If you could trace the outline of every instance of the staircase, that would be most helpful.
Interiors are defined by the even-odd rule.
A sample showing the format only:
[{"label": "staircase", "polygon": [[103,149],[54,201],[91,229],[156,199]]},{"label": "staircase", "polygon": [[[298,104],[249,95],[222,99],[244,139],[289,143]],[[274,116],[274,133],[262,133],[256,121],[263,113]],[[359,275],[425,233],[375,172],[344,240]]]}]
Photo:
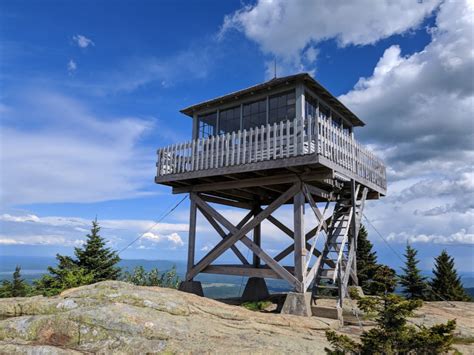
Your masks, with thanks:
[{"label": "staircase", "polygon": [[[321,259],[314,280],[312,290],[312,301],[316,306],[318,298],[337,298],[337,312],[342,316],[342,300],[347,296],[347,286],[351,276],[355,284],[357,281],[356,270],[355,266],[356,260],[356,247],[357,240],[353,237],[358,235],[362,213],[367,195],[368,189],[358,184],[348,182],[344,184],[334,209],[333,214],[328,220],[327,239],[320,257]],[[313,309],[317,313],[317,306]]]}]

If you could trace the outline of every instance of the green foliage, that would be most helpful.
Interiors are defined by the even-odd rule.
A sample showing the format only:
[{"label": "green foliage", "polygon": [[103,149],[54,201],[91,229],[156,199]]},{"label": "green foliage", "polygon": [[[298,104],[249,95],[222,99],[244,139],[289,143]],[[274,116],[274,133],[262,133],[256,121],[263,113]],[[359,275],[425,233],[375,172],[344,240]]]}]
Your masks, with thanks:
[{"label": "green foliage", "polygon": [[426,299],[427,289],[426,278],[420,275],[420,271],[416,265],[420,262],[416,259],[417,251],[408,244],[407,243],[406,250],[405,255],[404,255],[406,259],[405,263],[405,267],[402,268],[403,272],[399,279],[399,283],[403,286],[403,292],[408,299]]},{"label": "green foliage", "polygon": [[359,286],[361,286],[365,294],[372,295],[380,295],[389,292],[393,292],[396,286],[396,274],[394,270],[385,265],[377,263],[377,257],[376,252],[372,250],[373,245],[368,238],[368,234],[366,228],[362,225],[361,225],[358,236],[357,249],[357,274]]},{"label": "green foliage", "polygon": [[[83,268],[73,265],[71,266],[66,268],[62,267],[55,268],[49,267],[50,273],[35,281],[34,284],[37,291],[45,296],[53,296],[58,294],[67,289],[77,287],[94,283],[94,274]],[[56,256],[60,258],[60,255]]]},{"label": "green foliage", "polygon": [[75,253],[76,259],[74,262],[77,266],[93,273],[94,275],[93,283],[105,280],[116,280],[120,274],[120,268],[115,266],[120,260],[120,259],[116,252],[106,247],[106,241],[99,235],[100,229],[98,222],[96,220],[92,222],[92,226],[90,234],[87,234],[87,240],[84,246],[75,248]]},{"label": "green foliage", "polygon": [[454,263],[454,258],[448,255],[447,251],[443,250],[441,254],[435,259],[435,267],[433,270],[434,277],[430,283],[431,289],[430,298],[434,300],[439,300],[441,299],[453,301],[470,301],[471,299],[464,289],[460,278],[457,274]]},{"label": "green foliage", "polygon": [[328,354],[437,354],[445,353],[450,350],[454,339],[453,333],[456,326],[455,320],[449,321],[445,324],[440,324],[429,327],[422,326],[416,327],[407,324],[407,318],[413,315],[414,310],[422,306],[422,300],[408,300],[396,295],[388,294],[381,297],[369,297],[359,298],[358,303],[359,308],[367,313],[376,313],[377,327],[363,332],[359,343],[344,335],[340,335],[333,331],[327,331],[326,336],[333,349],[325,349]]},{"label": "green foliage", "polygon": [[75,247],[75,258],[64,256],[57,254],[58,265],[55,267],[48,267],[49,274],[45,275],[35,282],[35,287],[38,292],[44,295],[49,296],[57,294],[66,289],[86,285],[105,280],[113,280],[117,279],[120,273],[120,269],[116,265],[120,260],[116,252],[105,247],[106,242],[99,234],[100,228],[96,219],[92,224],[91,232],[87,235],[87,239],[84,247]]},{"label": "green foliage", "polygon": [[21,267],[17,265],[14,272],[12,276],[12,281],[7,280],[3,280],[0,289],[0,298],[11,297],[25,297],[30,295],[32,291],[30,286],[22,279],[21,274]]},{"label": "green foliage", "polygon": [[264,310],[272,304],[272,302],[267,300],[264,300],[260,301],[251,301],[242,303],[242,306],[252,311],[260,311]]},{"label": "green foliage", "polygon": [[139,266],[134,269],[132,273],[127,271],[121,276],[121,280],[127,282],[137,285],[142,286],[157,286],[177,289],[180,281],[176,271],[176,267],[174,266],[170,270],[160,273],[156,267],[148,272],[141,266]]}]

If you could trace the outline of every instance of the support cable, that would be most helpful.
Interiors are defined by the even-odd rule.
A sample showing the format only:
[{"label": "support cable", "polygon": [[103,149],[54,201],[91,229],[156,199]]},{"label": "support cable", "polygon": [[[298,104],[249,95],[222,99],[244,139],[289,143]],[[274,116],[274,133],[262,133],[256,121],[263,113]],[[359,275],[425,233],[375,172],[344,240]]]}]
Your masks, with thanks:
[{"label": "support cable", "polygon": [[151,227],[136,238],[118,252],[117,255],[121,255],[120,254],[131,246],[140,239],[147,233],[154,229],[158,224],[172,213],[183,202],[188,196],[189,195],[185,195],[178,203],[176,203],[173,207],[163,214],[161,216]]},{"label": "support cable", "polygon": [[[365,214],[362,214],[365,219],[373,229],[386,244],[390,249],[402,262],[403,263],[405,262],[398,252],[396,251],[382,235],[366,216]],[[439,294],[435,292],[431,286],[427,282],[426,285],[430,290],[433,294],[443,301],[447,303],[452,307],[456,307],[457,306]]]}]

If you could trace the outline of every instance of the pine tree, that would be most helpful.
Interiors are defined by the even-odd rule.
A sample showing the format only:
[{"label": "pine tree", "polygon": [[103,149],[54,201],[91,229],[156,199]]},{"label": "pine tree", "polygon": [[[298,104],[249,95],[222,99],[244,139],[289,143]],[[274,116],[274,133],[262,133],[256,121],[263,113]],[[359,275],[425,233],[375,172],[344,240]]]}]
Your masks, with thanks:
[{"label": "pine tree", "polygon": [[459,276],[457,274],[454,263],[454,258],[448,255],[447,251],[443,250],[441,254],[435,259],[435,267],[433,270],[434,278],[430,281],[431,291],[431,298],[434,300],[440,300],[440,298],[452,301],[469,301],[470,298],[465,291]]},{"label": "pine tree", "polygon": [[399,282],[403,287],[403,292],[408,299],[425,299],[427,290],[426,277],[423,277],[420,273],[420,271],[417,266],[420,261],[416,259],[417,251],[413,248],[407,243],[406,250],[404,255],[406,259],[405,263],[405,267],[402,268],[404,274],[400,276]]},{"label": "pine tree", "polygon": [[326,336],[333,349],[325,349],[327,354],[335,355],[348,354],[445,354],[452,350],[456,320],[450,320],[444,324],[438,324],[428,327],[422,325],[416,327],[408,323],[408,318],[414,316],[414,311],[422,305],[422,300],[408,300],[393,294],[387,294],[380,297],[366,297],[358,299],[358,307],[367,314],[376,314],[376,320],[377,326],[362,332],[359,343],[347,335],[339,334],[332,330],[326,331]]},{"label": "pine tree", "polygon": [[3,280],[0,289],[0,298],[9,297],[25,297],[29,295],[31,287],[26,283],[24,279],[21,278],[21,267],[17,265],[13,274],[12,281],[7,280]]},{"label": "pine tree", "polygon": [[17,265],[13,274],[12,289],[12,297],[23,297],[27,296],[28,290],[28,286],[25,281],[21,277],[21,267]]},{"label": "pine tree", "polygon": [[374,276],[378,268],[376,252],[372,251],[373,246],[368,238],[368,234],[366,228],[361,224],[358,236],[357,247],[357,274],[359,285],[363,288],[364,292],[369,292],[369,285],[370,281]]},{"label": "pine tree", "polygon": [[120,261],[120,259],[116,251],[113,251],[109,248],[105,247],[106,241],[99,235],[100,229],[98,222],[95,219],[92,223],[91,233],[87,235],[87,240],[83,248],[75,247],[75,255],[77,259],[74,261],[77,266],[85,270],[94,274],[93,282],[97,282],[107,280],[116,280],[120,274],[120,268],[115,265]]}]

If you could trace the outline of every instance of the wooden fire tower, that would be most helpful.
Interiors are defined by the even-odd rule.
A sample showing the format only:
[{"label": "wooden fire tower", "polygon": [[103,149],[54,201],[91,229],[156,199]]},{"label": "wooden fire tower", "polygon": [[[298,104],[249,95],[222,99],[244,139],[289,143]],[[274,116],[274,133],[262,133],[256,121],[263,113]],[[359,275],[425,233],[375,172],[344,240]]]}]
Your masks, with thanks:
[{"label": "wooden fire tower", "polygon": [[[295,289],[287,298],[283,310],[288,313],[309,315],[310,310],[305,293],[310,290],[314,302],[329,290],[336,294],[339,311],[350,284],[357,285],[356,252],[357,237],[366,200],[377,199],[386,194],[386,170],[382,161],[354,138],[354,129],[364,125],[360,119],[308,74],[299,74],[270,80],[261,84],[188,107],[180,111],[193,119],[192,140],[159,149],[158,155],[156,183],[171,186],[174,194],[190,193],[190,212],[187,274],[181,290],[202,294],[200,283],[192,280],[200,273],[250,276],[244,294],[260,298],[267,294],[265,278],[285,279]],[[196,222],[198,210],[219,236],[219,242],[200,260],[195,260]],[[265,219],[292,239],[287,248],[271,255],[262,248],[261,224]],[[219,212],[219,205],[247,210],[245,217],[237,224],[232,223]],[[293,225],[288,226],[273,215],[279,207],[292,204]],[[216,264],[216,259],[230,249],[241,263],[233,265]],[[253,260],[248,260],[237,246],[239,241],[253,253]],[[309,213],[314,214],[315,225],[305,228],[305,216]],[[292,265],[281,264],[291,253],[295,254]]]}]

